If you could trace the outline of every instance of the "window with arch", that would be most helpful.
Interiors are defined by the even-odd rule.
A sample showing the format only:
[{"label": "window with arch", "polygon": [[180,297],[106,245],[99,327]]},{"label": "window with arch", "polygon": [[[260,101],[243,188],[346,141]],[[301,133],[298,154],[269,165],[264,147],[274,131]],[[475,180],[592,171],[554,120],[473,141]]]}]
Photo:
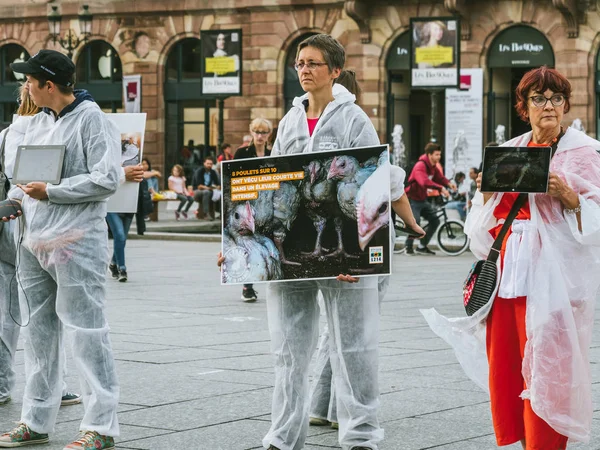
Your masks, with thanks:
[{"label": "window with arch", "polygon": [[122,66],[120,58],[117,52],[109,43],[99,40],[95,40],[86,44],[76,61],[76,89],[86,89],[105,112],[122,112]]},{"label": "window with arch", "polygon": [[296,55],[299,44],[305,39],[318,33],[306,33],[295,39],[288,49],[285,65],[284,80],[284,90],[285,112],[292,108],[292,103],[295,97],[301,96],[305,93],[300,84],[298,74],[294,66],[295,64]]},{"label": "window with arch", "polygon": [[166,66],[166,78],[167,82],[183,82],[187,80],[201,80],[201,43],[200,39],[194,38],[185,38],[177,43],[168,56]]},{"label": "window with arch", "polygon": [[218,116],[215,98],[202,95],[201,60],[201,39],[191,37],[182,39],[173,45],[168,54],[165,65],[165,80],[164,87],[165,109],[165,158],[164,162],[165,172],[170,172],[173,165],[178,164],[183,166],[186,178],[190,181],[196,169],[202,166],[203,158],[210,155],[216,155]]},{"label": "window with arch", "polygon": [[[17,94],[17,90],[19,83],[25,80],[25,75],[14,73],[10,67],[10,63],[27,61],[30,56],[26,49],[18,44],[11,43],[0,47],[0,130],[12,122],[12,117],[18,106],[16,102]],[[14,99],[14,101],[9,100]]]}]

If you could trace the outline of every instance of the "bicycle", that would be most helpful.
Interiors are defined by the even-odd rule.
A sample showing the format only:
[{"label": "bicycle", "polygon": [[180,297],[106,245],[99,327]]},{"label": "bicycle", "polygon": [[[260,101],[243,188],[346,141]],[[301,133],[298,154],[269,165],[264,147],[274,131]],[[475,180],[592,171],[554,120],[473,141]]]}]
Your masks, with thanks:
[{"label": "bicycle", "polygon": [[[464,231],[464,225],[462,221],[451,219],[449,221],[445,206],[446,200],[443,205],[436,208],[436,215],[440,220],[440,224],[433,236],[441,252],[450,256],[457,256],[465,252],[469,247],[470,240]],[[404,223],[397,216],[394,225],[396,233],[396,240],[400,235],[408,233],[403,233]],[[395,254],[405,253],[405,248],[397,250],[393,249]],[[424,231],[427,231],[429,225],[428,221],[425,225],[421,225]]]}]

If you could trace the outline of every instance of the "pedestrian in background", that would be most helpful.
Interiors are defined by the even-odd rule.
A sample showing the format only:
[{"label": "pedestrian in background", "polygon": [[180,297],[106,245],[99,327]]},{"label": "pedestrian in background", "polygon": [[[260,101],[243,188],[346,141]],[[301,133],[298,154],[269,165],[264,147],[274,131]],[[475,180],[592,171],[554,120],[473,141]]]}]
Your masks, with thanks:
[{"label": "pedestrian in background", "polygon": [[[242,147],[238,148],[233,159],[237,160],[250,158],[270,156],[271,152],[268,146],[269,137],[273,130],[272,124],[269,120],[262,118],[256,118],[250,123],[249,128],[251,135],[251,141],[247,147]],[[252,284],[244,284],[241,297],[244,302],[255,302],[258,298]]]},{"label": "pedestrian in background", "polygon": [[179,206],[175,213],[176,220],[179,220],[182,215],[184,219],[188,219],[187,213],[194,201],[193,197],[189,195],[186,184],[186,178],[184,175],[183,167],[177,163],[172,169],[171,175],[168,179],[168,184],[169,190],[173,191],[176,195],[176,197],[180,202]]}]

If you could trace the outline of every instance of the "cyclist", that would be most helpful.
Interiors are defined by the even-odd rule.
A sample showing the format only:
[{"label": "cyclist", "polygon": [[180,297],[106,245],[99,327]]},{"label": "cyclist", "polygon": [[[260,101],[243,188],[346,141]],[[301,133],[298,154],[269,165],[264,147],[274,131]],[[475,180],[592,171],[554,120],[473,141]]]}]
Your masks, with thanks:
[{"label": "cyclist", "polygon": [[436,255],[427,246],[440,223],[434,208],[427,200],[427,189],[434,189],[438,191],[445,197],[449,197],[448,187],[455,189],[455,185],[449,180],[445,178],[438,166],[441,156],[441,148],[439,144],[435,143],[428,143],[425,147],[425,154],[422,155],[414,166],[408,179],[408,183],[405,190],[410,203],[413,214],[419,225],[421,216],[425,217],[429,223],[425,236],[420,241],[419,246],[415,249],[413,248],[414,238],[409,236],[406,241],[406,253],[410,255],[418,254],[427,255]]}]

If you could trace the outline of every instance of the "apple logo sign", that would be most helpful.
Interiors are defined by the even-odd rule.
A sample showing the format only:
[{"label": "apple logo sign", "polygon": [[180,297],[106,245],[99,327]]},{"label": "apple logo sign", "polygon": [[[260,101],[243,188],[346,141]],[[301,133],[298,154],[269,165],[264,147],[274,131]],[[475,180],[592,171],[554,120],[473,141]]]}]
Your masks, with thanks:
[{"label": "apple logo sign", "polygon": [[[13,72],[13,74],[17,81],[21,81],[25,80],[26,76],[25,74]],[[19,57],[15,59],[12,63],[16,63],[25,62],[25,54],[26,53],[22,52]]]},{"label": "apple logo sign", "polygon": [[98,69],[100,74],[103,79],[109,79],[111,76],[111,68],[112,64],[111,62],[112,50],[108,49],[105,56],[101,56],[98,60]]}]

